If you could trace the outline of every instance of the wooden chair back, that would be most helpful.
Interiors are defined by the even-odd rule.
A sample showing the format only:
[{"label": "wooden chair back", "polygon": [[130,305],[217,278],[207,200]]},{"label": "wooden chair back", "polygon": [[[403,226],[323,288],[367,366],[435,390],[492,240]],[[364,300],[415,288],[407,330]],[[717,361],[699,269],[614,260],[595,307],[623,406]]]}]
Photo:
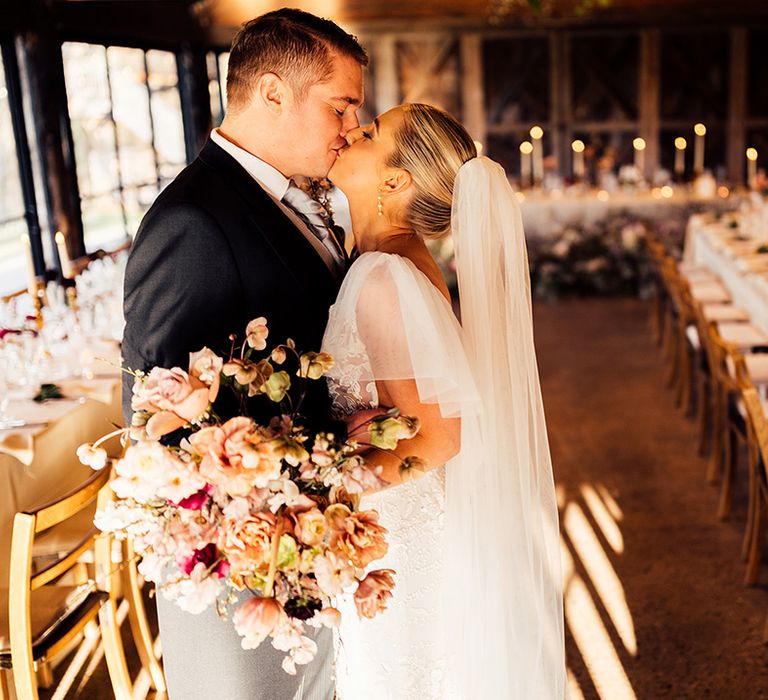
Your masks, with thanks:
[{"label": "wooden chair back", "polygon": [[97,590],[93,582],[80,586],[63,585],[63,577],[74,569],[87,551],[93,548],[97,536],[94,528],[51,563],[33,572],[33,550],[36,536],[76,516],[96,500],[100,491],[106,488],[110,478],[109,469],[92,474],[80,487],[64,496],[37,509],[16,514],[13,527],[8,597],[8,632],[10,640],[10,658],[17,697],[26,700],[35,700],[38,696],[35,668],[49,660],[68,645],[98,613],[106,598],[105,594]]}]

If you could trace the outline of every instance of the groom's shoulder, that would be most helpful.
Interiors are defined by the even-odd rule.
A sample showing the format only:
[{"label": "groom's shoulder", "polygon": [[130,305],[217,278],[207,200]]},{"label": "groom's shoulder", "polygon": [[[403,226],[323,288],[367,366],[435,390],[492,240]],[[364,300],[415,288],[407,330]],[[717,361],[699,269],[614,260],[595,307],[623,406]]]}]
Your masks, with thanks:
[{"label": "groom's shoulder", "polygon": [[216,176],[198,157],[180,172],[173,181],[164,188],[144,215],[137,233],[137,240],[146,229],[162,229],[185,228],[191,223],[197,226],[217,226],[220,213],[227,205],[227,192]]}]

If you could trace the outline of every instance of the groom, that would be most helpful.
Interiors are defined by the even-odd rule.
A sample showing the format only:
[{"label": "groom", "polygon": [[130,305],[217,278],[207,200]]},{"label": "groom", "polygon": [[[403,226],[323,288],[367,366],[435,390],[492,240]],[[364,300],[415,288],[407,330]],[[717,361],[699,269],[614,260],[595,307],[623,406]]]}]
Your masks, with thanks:
[{"label": "groom", "polygon": [[[227,81],[228,112],[219,129],[214,129],[198,158],[164,190],[143,219],[131,252],[125,276],[123,359],[125,368],[188,366],[188,353],[206,346],[220,353],[228,351],[230,333],[242,333],[249,319],[266,316],[273,342],[292,338],[303,350],[319,350],[331,303],[335,299],[347,262],[342,241],[328,228],[315,203],[292,181],[294,176],[324,177],[345,144],[345,134],[358,126],[356,112],[363,100],[362,69],[368,58],[356,39],[331,22],[297,10],[283,9],[256,18],[242,26],[231,47]],[[281,669],[282,654],[265,641],[257,650],[243,651],[232,623],[218,619],[213,609],[196,616],[182,611],[159,594],[157,600],[165,670],[171,700],[223,699],[230,700],[332,700],[332,635],[327,629],[317,633],[318,655],[293,678]],[[323,385],[316,383],[320,391],[304,405],[307,419],[327,422],[330,406]],[[130,420],[131,377],[125,375],[122,403],[126,420]]]}]

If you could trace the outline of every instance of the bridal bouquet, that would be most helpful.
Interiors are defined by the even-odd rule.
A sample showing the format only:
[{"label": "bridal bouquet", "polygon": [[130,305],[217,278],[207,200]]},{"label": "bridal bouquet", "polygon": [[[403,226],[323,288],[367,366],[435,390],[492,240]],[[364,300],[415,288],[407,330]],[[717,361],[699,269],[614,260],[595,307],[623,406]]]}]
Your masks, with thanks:
[{"label": "bridal bouquet", "polygon": [[[185,610],[196,614],[214,605],[222,617],[243,591],[251,592],[231,617],[245,649],[256,648],[269,636],[275,649],[287,652],[282,668],[291,674],[314,657],[318,649],[303,625],[333,627],[340,623],[340,613],[333,605],[334,596],[353,591],[358,615],[371,618],[384,609],[394,587],[394,570],[363,571],[387,552],[386,529],[379,524],[377,511],[358,509],[362,492],[382,487],[381,467],[370,468],[359,453],[365,446],[389,451],[418,432],[418,421],[394,410],[369,422],[370,443],[341,440],[330,432],[310,433],[299,411],[309,383],[319,379],[331,368],[334,359],[326,353],[299,352],[290,340],[259,359],[255,354],[266,349],[267,327],[264,317],[248,323],[245,340],[236,354],[234,345],[227,360],[206,348],[190,355],[189,367],[135,372],[132,426],[77,449],[80,460],[98,470],[110,462],[100,444],[117,434],[135,440],[113,464],[116,479],[110,484],[118,499],[96,514],[96,527],[119,538],[131,537],[141,560],[138,570]],[[221,421],[211,405],[223,387],[231,388],[239,398],[242,415]],[[247,415],[248,398],[263,395],[275,411],[268,424],[260,424]],[[177,446],[164,444],[159,439],[183,427],[186,435]],[[401,470],[414,474],[423,467],[418,457],[404,459]]]}]

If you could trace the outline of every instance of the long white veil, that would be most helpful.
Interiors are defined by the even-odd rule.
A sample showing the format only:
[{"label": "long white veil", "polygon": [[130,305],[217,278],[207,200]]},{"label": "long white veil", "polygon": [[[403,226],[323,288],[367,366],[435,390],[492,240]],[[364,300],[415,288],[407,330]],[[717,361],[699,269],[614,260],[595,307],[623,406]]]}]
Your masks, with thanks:
[{"label": "long white veil", "polygon": [[502,167],[487,158],[474,158],[461,167],[455,184],[452,219],[465,349],[483,405],[479,417],[462,416],[462,457],[450,463],[447,473],[446,531],[448,546],[449,610],[455,611],[448,661],[461,697],[519,700],[561,700],[566,694],[562,592],[557,505],[534,345],[529,272],[520,208]]}]

